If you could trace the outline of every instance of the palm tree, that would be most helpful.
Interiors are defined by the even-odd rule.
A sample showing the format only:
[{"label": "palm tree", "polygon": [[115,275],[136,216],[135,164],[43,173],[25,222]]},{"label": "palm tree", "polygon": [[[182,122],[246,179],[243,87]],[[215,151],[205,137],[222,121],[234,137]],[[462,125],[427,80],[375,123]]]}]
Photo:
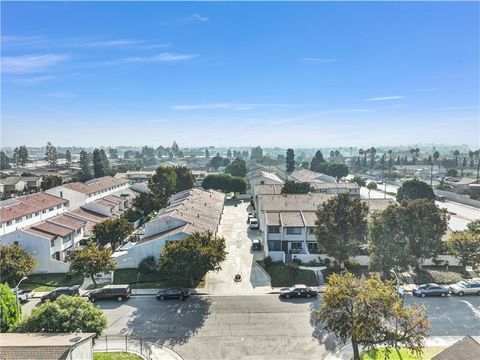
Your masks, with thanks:
[{"label": "palm tree", "polygon": [[458,158],[460,154],[461,153],[457,150],[456,149],[453,153],[455,163],[455,167],[458,168]]}]

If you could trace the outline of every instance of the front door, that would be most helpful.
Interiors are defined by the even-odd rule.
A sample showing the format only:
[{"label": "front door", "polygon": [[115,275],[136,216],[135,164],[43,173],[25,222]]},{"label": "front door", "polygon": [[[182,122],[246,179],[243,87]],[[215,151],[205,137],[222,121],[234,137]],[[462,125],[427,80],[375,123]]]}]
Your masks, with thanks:
[{"label": "front door", "polygon": [[288,253],[288,242],[286,241],[282,241],[282,251],[285,251],[283,252]]}]

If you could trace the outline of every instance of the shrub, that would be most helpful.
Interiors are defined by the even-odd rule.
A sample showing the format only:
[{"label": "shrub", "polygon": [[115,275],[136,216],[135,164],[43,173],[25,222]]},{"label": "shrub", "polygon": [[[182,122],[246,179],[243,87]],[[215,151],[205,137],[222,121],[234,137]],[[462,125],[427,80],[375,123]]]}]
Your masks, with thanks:
[{"label": "shrub", "polygon": [[309,262],[308,262],[307,266],[313,267],[322,266],[323,264],[323,262],[320,258],[318,262],[316,259],[314,259]]},{"label": "shrub", "polygon": [[328,269],[331,265],[331,261],[330,258],[327,258],[323,259],[324,267],[325,265]]},{"label": "shrub", "polygon": [[263,260],[264,263],[266,267],[267,267],[271,266],[272,262],[273,262],[271,257],[270,256],[266,256]]},{"label": "shrub", "polygon": [[148,274],[153,274],[158,271],[158,265],[154,257],[155,256],[148,256],[141,260],[139,264],[138,268],[141,273]]},{"label": "shrub", "polygon": [[360,269],[361,266],[359,262],[355,260],[349,259],[351,260],[346,261],[345,264],[346,269],[351,271]]},{"label": "shrub", "polygon": [[293,257],[292,262],[294,262],[298,265],[300,265],[298,266],[302,265],[302,260],[298,258],[294,258]]},{"label": "shrub", "polygon": [[291,261],[291,262],[287,264],[288,268],[296,272],[297,270],[298,272],[299,266],[298,262],[295,261]]}]

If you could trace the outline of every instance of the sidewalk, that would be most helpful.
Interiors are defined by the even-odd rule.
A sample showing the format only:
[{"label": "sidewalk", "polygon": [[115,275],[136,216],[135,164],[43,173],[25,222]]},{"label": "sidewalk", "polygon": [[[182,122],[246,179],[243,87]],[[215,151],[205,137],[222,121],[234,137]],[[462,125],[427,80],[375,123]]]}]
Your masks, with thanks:
[{"label": "sidewalk", "polygon": [[[463,338],[465,336],[434,336],[427,338],[425,347],[443,347],[447,348]],[[353,357],[353,349],[351,344],[346,344],[341,346],[332,352],[327,355],[323,360],[351,360]],[[480,336],[472,336],[476,341],[480,341]]]}]

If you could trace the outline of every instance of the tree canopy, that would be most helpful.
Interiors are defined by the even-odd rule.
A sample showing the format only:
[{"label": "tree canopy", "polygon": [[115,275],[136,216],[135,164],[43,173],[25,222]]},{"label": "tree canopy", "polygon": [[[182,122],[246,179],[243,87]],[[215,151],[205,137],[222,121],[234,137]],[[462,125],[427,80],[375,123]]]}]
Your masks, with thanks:
[{"label": "tree canopy", "polygon": [[63,180],[60,176],[52,175],[46,175],[48,176],[43,176],[42,179],[41,187],[42,191],[45,191],[51,188],[62,185],[63,181]]},{"label": "tree canopy", "polygon": [[252,148],[251,153],[251,160],[262,160],[264,155],[263,149],[259,146]]},{"label": "tree canopy", "polygon": [[319,149],[315,154],[311,161],[310,166],[310,170],[321,173],[325,172],[326,165],[326,161],[323,156],[322,152]]},{"label": "tree canopy", "polygon": [[94,275],[113,271],[116,267],[115,261],[111,257],[112,253],[110,249],[99,249],[96,244],[90,243],[83,248],[74,252],[72,261],[70,263],[70,270],[73,274],[77,274],[86,277],[90,277],[96,288],[96,281]]},{"label": "tree canopy", "polygon": [[195,181],[194,177],[191,171],[191,170],[184,166],[176,166],[175,169],[176,176],[175,185],[175,193],[177,193],[194,187]]},{"label": "tree canopy", "polygon": [[200,280],[204,276],[207,271],[219,271],[221,268],[220,264],[225,260],[227,254],[225,244],[225,239],[214,235],[210,232],[206,233],[195,233],[185,239],[178,241],[172,241],[167,243],[160,254],[160,268],[172,279],[179,284],[187,287],[194,286],[196,281]]},{"label": "tree canopy", "polygon": [[336,163],[327,163],[324,173],[330,176],[337,178],[337,180],[348,175],[348,166],[344,164]]},{"label": "tree canopy", "polygon": [[329,279],[322,301],[321,309],[313,312],[317,323],[323,323],[325,330],[332,332],[344,341],[350,340],[354,351],[354,360],[360,360],[359,345],[371,350],[379,346],[385,346],[389,349],[403,347],[408,349],[417,355],[421,355],[424,344],[429,332],[430,325],[426,318],[426,313],[424,309],[413,305],[408,307],[404,306],[398,294],[390,283],[385,283],[375,277],[362,280],[358,280],[350,273],[346,272],[340,275],[332,274]]},{"label": "tree canopy", "polygon": [[334,257],[341,267],[345,262],[349,257],[357,254],[359,245],[366,242],[368,228],[367,224],[368,206],[359,199],[349,197],[348,194],[339,194],[338,197],[333,198],[320,205],[316,213],[317,217],[315,234],[320,248],[324,250],[328,256]]},{"label": "tree canopy", "polygon": [[30,274],[33,269],[36,265],[36,260],[21,247],[15,244],[9,245],[4,245],[0,244],[0,272],[2,275],[2,281],[6,281],[9,285],[14,286],[24,277]]},{"label": "tree canopy", "polygon": [[295,154],[293,149],[289,148],[286,153],[286,172],[289,173],[293,172],[295,168]]},{"label": "tree canopy", "polygon": [[118,245],[133,231],[133,226],[131,222],[124,218],[110,219],[110,218],[94,225],[93,230],[93,237],[102,247],[110,243],[112,250],[115,250]]},{"label": "tree canopy", "polygon": [[6,284],[0,284],[0,332],[3,333],[7,332],[13,325],[15,325],[20,318],[21,306],[17,307],[16,298],[14,294],[11,290],[9,285],[5,283]]},{"label": "tree canopy", "polygon": [[366,185],[366,181],[363,177],[359,176],[354,176],[354,178],[350,180],[350,182],[354,183],[358,183],[356,184],[361,187],[365,187]]},{"label": "tree canopy", "polygon": [[434,200],[435,196],[434,192],[431,186],[424,182],[417,179],[408,180],[403,182],[401,186],[398,190],[396,199],[399,203],[403,200],[412,200],[423,199]]},{"label": "tree canopy", "polygon": [[47,142],[45,154],[45,159],[50,167],[56,167],[57,165],[57,161],[58,157],[56,148],[52,144],[51,142]]},{"label": "tree canopy", "polygon": [[480,235],[468,230],[463,231],[457,231],[452,233],[449,238],[445,241],[445,245],[450,253],[454,255],[460,262],[463,267],[470,266],[475,268],[480,265]]},{"label": "tree canopy", "polygon": [[159,166],[149,180],[148,184],[149,188],[152,192],[158,199],[162,206],[166,206],[171,195],[175,194],[176,186],[176,182],[177,178],[176,171],[174,167],[166,166]]},{"label": "tree canopy", "polygon": [[90,332],[100,335],[107,327],[107,319],[100,308],[95,306],[84,297],[62,295],[53,302],[48,301],[32,311],[31,315],[22,320],[18,325],[14,327],[14,331],[22,333],[27,332],[61,333]]},{"label": "tree canopy", "polygon": [[308,182],[298,182],[287,180],[284,184],[281,190],[282,194],[305,194],[310,192],[314,190],[313,189]]},{"label": "tree canopy", "polygon": [[244,178],[236,177],[229,174],[210,174],[205,177],[202,183],[202,187],[205,189],[213,189],[220,190],[224,192],[233,192],[244,193],[246,190],[246,182]]},{"label": "tree canopy", "polygon": [[244,177],[246,176],[247,169],[246,166],[246,161],[239,158],[235,158],[230,164],[228,164],[225,171],[233,176]]}]

